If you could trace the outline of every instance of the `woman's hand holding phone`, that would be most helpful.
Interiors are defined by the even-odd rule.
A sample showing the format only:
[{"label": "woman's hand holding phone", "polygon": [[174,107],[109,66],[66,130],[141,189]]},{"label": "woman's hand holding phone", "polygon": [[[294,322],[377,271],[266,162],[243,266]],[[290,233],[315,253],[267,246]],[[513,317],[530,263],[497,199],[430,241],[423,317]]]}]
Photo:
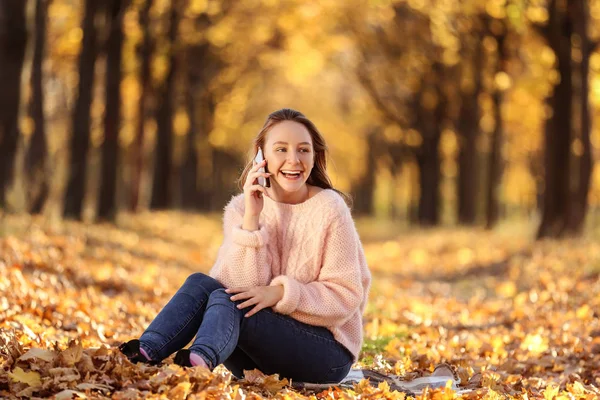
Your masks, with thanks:
[{"label": "woman's hand holding phone", "polygon": [[244,221],[242,228],[246,230],[254,231],[258,229],[258,223],[259,217],[264,205],[264,200],[263,195],[269,196],[268,195],[266,188],[257,183],[259,177],[267,178],[272,174],[260,171],[260,169],[266,167],[266,160],[263,160],[257,164],[255,161],[253,166],[249,172],[244,187],[245,209]]}]

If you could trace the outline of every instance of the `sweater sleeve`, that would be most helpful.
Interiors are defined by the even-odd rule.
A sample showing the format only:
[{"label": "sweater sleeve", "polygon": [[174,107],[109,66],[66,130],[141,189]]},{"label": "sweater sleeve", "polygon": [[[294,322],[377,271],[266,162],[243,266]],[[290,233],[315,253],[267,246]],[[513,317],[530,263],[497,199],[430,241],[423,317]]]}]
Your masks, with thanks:
[{"label": "sweater sleeve", "polygon": [[267,251],[268,231],[266,225],[260,225],[257,231],[247,231],[241,228],[243,221],[243,211],[239,205],[241,198],[235,198],[226,206],[223,219],[224,239],[218,252],[216,261],[209,274],[227,288],[264,286],[268,284],[271,278],[271,270]]},{"label": "sweater sleeve", "polygon": [[270,285],[282,285],[284,289],[283,298],[272,308],[277,312],[284,314],[289,314],[298,320],[309,324],[328,327],[341,326],[357,312],[361,312],[361,308],[366,294],[362,275],[364,258],[362,254],[362,247],[351,216],[348,209],[342,215],[338,217],[330,224],[324,244],[323,261],[317,280],[309,283],[303,283],[291,277],[284,275],[278,276],[271,281]]}]

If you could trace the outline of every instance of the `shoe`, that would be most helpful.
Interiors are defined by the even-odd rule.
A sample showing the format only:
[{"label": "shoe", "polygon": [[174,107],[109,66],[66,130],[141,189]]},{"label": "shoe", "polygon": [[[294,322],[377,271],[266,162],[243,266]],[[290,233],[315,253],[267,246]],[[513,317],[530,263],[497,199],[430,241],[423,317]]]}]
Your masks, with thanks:
[{"label": "shoe", "polygon": [[125,343],[123,343],[119,346],[119,350],[128,358],[130,362],[135,363],[141,362],[152,365],[156,364],[151,360],[147,359],[140,351],[140,342],[136,338]]},{"label": "shoe", "polygon": [[190,358],[191,351],[187,349],[182,349],[177,352],[174,358],[174,363],[183,367],[194,367],[191,363]]}]

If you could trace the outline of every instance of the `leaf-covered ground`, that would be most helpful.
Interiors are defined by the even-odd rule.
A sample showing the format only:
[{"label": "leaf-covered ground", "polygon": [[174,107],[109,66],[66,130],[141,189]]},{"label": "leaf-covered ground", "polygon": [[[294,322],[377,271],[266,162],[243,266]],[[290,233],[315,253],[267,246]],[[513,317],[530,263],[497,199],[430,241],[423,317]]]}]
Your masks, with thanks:
[{"label": "leaf-covered ground", "polygon": [[[410,231],[385,241],[372,223],[359,226],[374,279],[365,321],[366,340],[359,365],[411,379],[430,373],[436,365],[446,361],[454,368],[468,392],[458,396],[449,389],[423,392],[418,398],[600,398],[600,244],[591,240],[532,242],[523,233],[459,230]],[[239,382],[222,367],[211,373],[200,368],[182,369],[168,361],[157,367],[130,364],[115,348],[120,342],[137,337],[190,273],[209,270],[221,240],[219,218],[157,213],[122,219],[118,226],[69,223],[51,227],[43,221],[24,217],[5,217],[0,230],[0,397],[111,398],[222,398],[227,399],[264,398],[405,398],[403,393],[390,391],[386,385],[371,387],[364,382],[351,390],[334,388],[320,393],[296,392],[287,381],[253,372]]]}]

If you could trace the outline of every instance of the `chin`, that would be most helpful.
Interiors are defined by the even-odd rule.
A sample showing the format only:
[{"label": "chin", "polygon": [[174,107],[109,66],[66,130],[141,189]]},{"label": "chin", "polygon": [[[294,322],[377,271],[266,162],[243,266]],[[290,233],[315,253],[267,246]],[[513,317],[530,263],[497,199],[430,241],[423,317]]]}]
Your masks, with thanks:
[{"label": "chin", "polygon": [[278,186],[283,190],[286,192],[292,193],[297,191],[301,189],[306,185],[306,181],[302,181],[304,182],[297,182],[293,183],[287,182],[278,182]]}]

